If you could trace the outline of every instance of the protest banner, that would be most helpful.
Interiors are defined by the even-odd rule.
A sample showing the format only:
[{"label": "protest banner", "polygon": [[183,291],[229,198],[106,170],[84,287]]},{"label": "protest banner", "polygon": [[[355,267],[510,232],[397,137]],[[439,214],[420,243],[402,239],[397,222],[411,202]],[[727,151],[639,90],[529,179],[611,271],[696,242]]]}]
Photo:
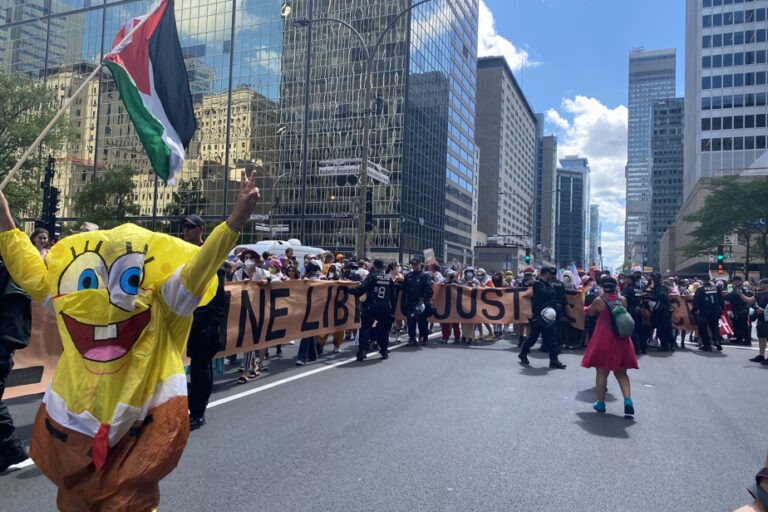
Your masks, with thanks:
[{"label": "protest banner", "polygon": [[669,299],[672,310],[671,317],[672,328],[678,330],[691,332],[696,326],[692,311],[692,296],[669,295]]},{"label": "protest banner", "polygon": [[[360,321],[357,305],[358,299],[349,294],[348,289],[358,284],[353,282],[341,281],[297,280],[273,284],[259,283],[254,281],[225,283],[227,319],[225,337],[226,341],[225,348],[216,357],[263,349],[297,339],[359,327]],[[44,392],[53,375],[56,364],[62,352],[62,346],[55,318],[38,303],[32,302],[32,326],[30,346],[14,354],[14,367],[9,376],[3,398],[10,398]]]}]

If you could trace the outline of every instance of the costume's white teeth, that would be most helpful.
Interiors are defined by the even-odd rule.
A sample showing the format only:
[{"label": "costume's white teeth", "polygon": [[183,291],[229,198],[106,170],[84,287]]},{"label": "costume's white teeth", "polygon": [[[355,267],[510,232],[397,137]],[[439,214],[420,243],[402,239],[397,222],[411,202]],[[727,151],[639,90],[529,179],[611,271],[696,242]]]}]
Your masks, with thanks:
[{"label": "costume's white teeth", "polygon": [[117,338],[117,324],[110,324],[105,326],[94,326],[94,341],[100,341]]}]

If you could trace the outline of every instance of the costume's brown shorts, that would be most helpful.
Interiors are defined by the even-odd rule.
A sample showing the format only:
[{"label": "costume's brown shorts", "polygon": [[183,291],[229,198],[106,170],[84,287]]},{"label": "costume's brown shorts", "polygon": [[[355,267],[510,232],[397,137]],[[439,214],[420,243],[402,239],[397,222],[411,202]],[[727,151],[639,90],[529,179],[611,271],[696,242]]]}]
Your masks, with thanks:
[{"label": "costume's brown shorts", "polygon": [[93,438],[61,426],[48,416],[45,404],[41,405],[36,417],[30,449],[30,455],[38,467],[58,488],[57,506],[61,512],[103,512],[122,511],[141,512],[154,510],[159,504],[159,481],[175,468],[181,456],[189,434],[188,404],[186,395],[174,398],[150,411],[144,421],[135,423],[128,434],[109,450],[106,462],[99,472],[95,471],[91,453]]}]

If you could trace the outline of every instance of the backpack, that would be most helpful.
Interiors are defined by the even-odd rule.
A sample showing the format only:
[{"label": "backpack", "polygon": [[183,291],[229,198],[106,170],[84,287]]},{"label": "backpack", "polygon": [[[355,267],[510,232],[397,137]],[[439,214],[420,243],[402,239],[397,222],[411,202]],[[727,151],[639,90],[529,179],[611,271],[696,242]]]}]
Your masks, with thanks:
[{"label": "backpack", "polygon": [[622,301],[620,299],[608,300],[603,296],[602,299],[609,310],[611,319],[611,328],[613,332],[617,337],[624,338],[630,337],[634,333],[635,327],[635,323],[632,317],[623,305]]}]

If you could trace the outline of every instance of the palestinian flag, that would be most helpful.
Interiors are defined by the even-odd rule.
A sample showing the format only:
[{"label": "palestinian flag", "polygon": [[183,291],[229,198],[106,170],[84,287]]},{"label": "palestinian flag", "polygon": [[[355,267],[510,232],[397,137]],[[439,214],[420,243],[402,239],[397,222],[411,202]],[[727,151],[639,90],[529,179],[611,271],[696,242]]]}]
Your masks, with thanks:
[{"label": "palestinian flag", "polygon": [[[122,27],[115,38],[111,52],[104,57],[103,64],[110,69],[124,104],[156,173],[165,181],[174,184],[174,176],[182,167],[185,151],[196,129],[196,124],[186,69],[183,59],[176,26],[173,0],[163,0],[147,15],[132,19]],[[149,18],[126,41],[122,41],[145,17]]]}]

